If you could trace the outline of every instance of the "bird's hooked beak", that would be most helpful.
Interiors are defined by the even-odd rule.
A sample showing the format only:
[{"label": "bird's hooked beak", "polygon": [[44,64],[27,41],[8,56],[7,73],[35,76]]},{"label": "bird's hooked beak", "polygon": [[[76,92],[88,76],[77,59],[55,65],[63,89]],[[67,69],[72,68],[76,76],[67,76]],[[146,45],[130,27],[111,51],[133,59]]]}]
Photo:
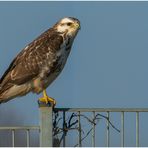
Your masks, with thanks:
[{"label": "bird's hooked beak", "polygon": [[75,22],[72,27],[76,29],[76,30],[80,30],[81,28],[80,23],[79,22]]},{"label": "bird's hooked beak", "polygon": [[79,20],[75,20],[75,21],[72,27],[76,29],[76,30],[80,30],[81,28],[80,21]]},{"label": "bird's hooked beak", "polygon": [[81,28],[81,27],[79,23],[76,23],[76,27],[79,31]]}]

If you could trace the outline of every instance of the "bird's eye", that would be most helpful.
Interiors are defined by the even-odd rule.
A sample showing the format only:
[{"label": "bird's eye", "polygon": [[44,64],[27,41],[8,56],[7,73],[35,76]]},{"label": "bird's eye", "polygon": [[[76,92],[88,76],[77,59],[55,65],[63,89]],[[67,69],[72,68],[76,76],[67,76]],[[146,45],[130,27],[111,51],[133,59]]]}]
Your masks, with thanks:
[{"label": "bird's eye", "polygon": [[71,26],[73,24],[71,23],[67,23],[67,26]]}]

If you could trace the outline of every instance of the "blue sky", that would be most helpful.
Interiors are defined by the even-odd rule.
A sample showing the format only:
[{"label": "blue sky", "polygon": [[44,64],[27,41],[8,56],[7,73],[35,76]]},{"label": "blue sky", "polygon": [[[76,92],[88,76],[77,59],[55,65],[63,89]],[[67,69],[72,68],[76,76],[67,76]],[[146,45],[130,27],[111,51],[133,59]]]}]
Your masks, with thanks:
[{"label": "blue sky", "polygon": [[[78,18],[81,22],[81,29],[74,42],[70,56],[62,73],[47,90],[49,95],[57,100],[57,107],[102,107],[147,107],[148,101],[148,70],[147,66],[148,60],[148,26],[148,3],[146,2],[0,2],[0,76],[1,76],[15,56],[30,42],[60,19],[66,16],[70,16]],[[38,123],[38,111],[37,100],[41,95],[30,94],[21,98],[18,98],[0,106],[0,116],[2,117],[0,124],[4,123],[8,120],[7,124],[16,124],[16,121],[9,121],[9,117],[13,117],[17,119],[17,124],[25,124],[27,123],[34,124]]]}]

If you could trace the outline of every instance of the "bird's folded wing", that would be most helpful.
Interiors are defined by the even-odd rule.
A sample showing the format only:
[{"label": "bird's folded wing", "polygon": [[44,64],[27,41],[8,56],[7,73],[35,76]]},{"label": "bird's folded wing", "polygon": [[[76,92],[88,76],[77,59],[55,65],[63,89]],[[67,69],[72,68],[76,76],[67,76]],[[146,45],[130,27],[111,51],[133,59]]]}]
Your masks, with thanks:
[{"label": "bird's folded wing", "polygon": [[[49,30],[45,32],[35,40],[29,44],[26,48],[24,48],[12,62],[0,80],[0,87],[2,87],[8,83],[11,83],[19,85],[26,83],[36,77],[39,73],[41,69],[42,65],[44,65],[47,60],[47,54],[48,56],[48,60],[52,60],[54,58],[55,54],[52,53],[54,53],[59,49],[63,41],[62,37],[57,34],[51,29],[49,29]],[[50,52],[48,51],[51,50]]]}]

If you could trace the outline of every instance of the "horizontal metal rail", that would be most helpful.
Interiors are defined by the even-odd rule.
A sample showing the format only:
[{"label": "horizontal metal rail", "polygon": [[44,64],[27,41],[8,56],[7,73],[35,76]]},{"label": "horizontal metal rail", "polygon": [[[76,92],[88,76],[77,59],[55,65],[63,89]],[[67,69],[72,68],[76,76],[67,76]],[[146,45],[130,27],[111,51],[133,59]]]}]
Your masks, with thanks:
[{"label": "horizontal metal rail", "polygon": [[24,126],[16,127],[18,126],[10,127],[6,127],[2,126],[1,125],[0,130],[40,130],[40,127],[38,126]]},{"label": "horizontal metal rail", "polygon": [[75,112],[148,112],[148,108],[57,108],[53,109],[56,111],[60,111]]}]

